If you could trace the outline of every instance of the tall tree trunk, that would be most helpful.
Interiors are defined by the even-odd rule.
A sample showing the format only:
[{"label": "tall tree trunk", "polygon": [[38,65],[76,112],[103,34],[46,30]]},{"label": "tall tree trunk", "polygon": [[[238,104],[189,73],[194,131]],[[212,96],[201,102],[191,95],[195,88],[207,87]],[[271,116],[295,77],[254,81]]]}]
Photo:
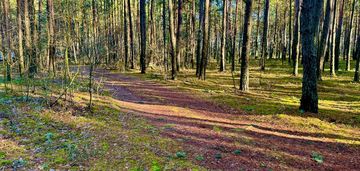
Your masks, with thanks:
[{"label": "tall tree trunk", "polygon": [[196,57],[196,65],[197,63],[196,74],[199,78],[200,77],[201,67],[202,47],[203,43],[203,38],[202,40],[203,35],[203,31],[204,13],[204,1],[206,0],[199,0],[199,26],[197,36],[197,40]]},{"label": "tall tree trunk", "polygon": [[151,0],[150,7],[149,15],[150,17],[150,37],[150,54],[148,55],[148,59],[147,64],[148,66],[151,62],[155,62],[153,61],[156,45],[156,26],[154,18],[155,1],[156,0]]},{"label": "tall tree trunk", "polygon": [[299,49],[299,40],[298,42],[299,36],[299,24],[300,6],[300,0],[295,0],[295,6],[294,23],[293,36],[292,51],[293,69],[293,75],[296,76],[298,75],[299,55],[298,51]]},{"label": "tall tree trunk", "polygon": [[329,40],[328,39],[329,36],[328,35],[330,27],[331,13],[331,0],[327,0],[326,7],[325,16],[323,24],[323,26],[321,38],[319,43],[319,47],[317,55],[318,60],[317,64],[318,64],[317,70],[317,74],[318,80],[322,80],[322,72],[324,68],[325,51],[326,45],[327,45]]},{"label": "tall tree trunk", "polygon": [[176,40],[176,46],[175,50],[176,60],[176,70],[179,71],[180,71],[180,65],[181,59],[180,48],[181,34],[182,18],[182,4],[183,0],[177,0],[178,4],[178,14],[177,19]]},{"label": "tall tree trunk", "polygon": [[12,42],[11,37],[10,25],[9,16],[10,16],[9,9],[9,5],[10,5],[8,0],[4,0],[3,3],[3,10],[4,28],[3,32],[6,33],[3,35],[5,40],[6,45],[6,49],[7,57],[3,57],[5,58],[3,59],[6,64],[6,79],[7,81],[11,81],[12,80],[11,69],[12,57],[11,40]]},{"label": "tall tree trunk", "polygon": [[354,77],[354,81],[356,82],[360,82],[359,76],[360,74],[360,35],[358,35],[357,42],[357,44],[355,56],[357,56],[355,71]]},{"label": "tall tree trunk", "polygon": [[235,64],[236,48],[236,41],[237,33],[238,23],[237,25],[238,21],[237,21],[239,10],[239,0],[236,0],[235,9],[234,27],[234,29],[232,41],[232,48],[231,57],[232,55],[231,61],[232,59],[231,64],[232,64],[231,66],[231,70],[232,72],[235,71]]},{"label": "tall tree trunk", "polygon": [[346,71],[349,71],[351,68],[351,64],[350,60],[351,62],[350,53],[351,52],[350,49],[351,49],[350,46],[351,43],[350,42],[353,32],[352,30],[353,30],[354,15],[355,9],[356,0],[353,0],[352,4],[350,20],[349,27],[346,38],[347,38],[345,44],[346,48],[345,46],[345,52],[344,52],[346,60]]},{"label": "tall tree trunk", "polygon": [[140,57],[141,73],[144,74],[145,74],[146,70],[146,11],[145,7],[146,3],[145,0],[140,0],[140,21],[141,43],[141,53]]},{"label": "tall tree trunk", "polygon": [[249,54],[250,48],[250,39],[249,41],[251,34],[251,25],[252,5],[252,0],[245,0],[245,14],[244,18],[243,37],[242,45],[241,58],[241,67],[240,86],[240,90],[246,92],[249,90],[249,62],[250,56],[249,58],[250,52]]},{"label": "tall tree trunk", "polygon": [[128,69],[129,59],[129,33],[128,35],[129,31],[127,21],[128,20],[127,15],[127,5],[128,5],[126,0],[123,2],[124,10],[123,8],[123,13],[124,19],[123,17],[124,27],[124,41],[125,61],[124,60],[125,64],[123,65],[125,65],[125,69]]},{"label": "tall tree trunk", "polygon": [[[356,64],[354,77],[354,81],[356,82],[360,82],[360,37],[359,30],[356,31],[358,32],[356,43],[356,48],[354,56],[356,57]],[[360,16],[358,14],[357,24],[359,24],[360,20]]]},{"label": "tall tree trunk", "polygon": [[286,21],[287,14],[288,14],[286,9],[285,9],[283,18],[284,20],[284,22],[282,30],[282,36],[281,40],[282,50],[282,58],[281,56],[282,61],[282,65],[283,65],[286,59],[287,49],[287,34],[286,29],[287,31],[287,26],[285,21]]},{"label": "tall tree trunk", "polygon": [[199,78],[205,80],[206,78],[206,72],[208,56],[209,42],[209,30],[210,26],[209,25],[210,7],[210,0],[205,0],[204,13],[203,29],[203,46],[202,50],[201,67],[200,74]]},{"label": "tall tree trunk", "polygon": [[337,0],[332,0],[334,1],[332,11],[333,9],[332,22],[332,27],[330,32],[331,34],[330,40],[331,39],[329,50],[330,49],[329,53],[330,59],[330,75],[331,77],[336,76],[335,69],[335,45],[334,47],[335,41],[335,30],[336,16]]},{"label": "tall tree trunk", "polygon": [[338,20],[338,24],[336,33],[335,44],[335,70],[338,71],[339,69],[340,50],[340,42],[342,30],[343,24],[343,13],[345,1],[344,0],[340,0],[341,3],[340,6]]},{"label": "tall tree trunk", "polygon": [[191,56],[192,54],[191,61],[191,68],[192,68],[196,67],[194,65],[196,58],[195,60],[196,56],[196,45],[195,41],[196,29],[196,20],[195,16],[196,10],[196,2],[194,1],[192,2],[191,19]]},{"label": "tall tree trunk", "polygon": [[128,0],[127,6],[128,10],[129,23],[130,35],[130,49],[131,65],[131,69],[134,69],[135,67],[134,50],[135,50],[134,47],[134,37],[133,26],[132,15],[131,8],[131,4],[130,0]]},{"label": "tall tree trunk", "polygon": [[175,33],[174,18],[173,4],[172,0],[169,0],[168,2],[169,20],[169,29],[170,33],[171,49],[170,53],[171,57],[172,73],[171,73],[173,81],[174,80],[175,80],[177,76],[176,59],[176,49],[174,49],[178,46],[176,44],[177,42]]},{"label": "tall tree trunk", "polygon": [[40,70],[43,69],[43,62],[42,47],[43,49],[41,41],[42,31],[42,17],[43,13],[42,15],[43,2],[42,0],[38,0],[38,23],[37,27],[38,39],[37,45],[38,51],[38,67]]},{"label": "tall tree trunk", "polygon": [[292,30],[292,1],[289,1],[289,41],[288,56],[289,56],[288,60],[289,64],[291,64],[291,60],[292,56],[291,51],[292,53],[292,33],[293,35]]},{"label": "tall tree trunk", "polygon": [[316,72],[317,68],[317,63],[315,41],[318,28],[320,16],[323,3],[323,0],[303,0],[302,6],[301,19],[300,18],[301,26],[301,36],[303,63],[303,72],[302,93],[300,109],[306,112],[318,113],[318,105],[317,82],[317,76]]},{"label": "tall tree trunk", "polygon": [[259,44],[258,42],[260,30],[260,17],[261,3],[260,5],[261,1],[262,0],[258,0],[257,7],[257,15],[256,30],[256,34],[254,46],[255,46],[254,49],[255,47],[254,53],[255,51],[255,59],[258,59],[258,54],[259,56],[258,49],[258,44]]},{"label": "tall tree trunk", "polygon": [[164,57],[163,55],[164,61],[164,69],[165,73],[164,76],[166,81],[167,77],[168,65],[167,50],[167,46],[166,42],[167,38],[166,31],[166,0],[163,0],[162,3],[163,3],[162,6],[163,4],[162,12],[163,32],[163,53]]},{"label": "tall tree trunk", "polygon": [[225,71],[225,67],[226,61],[225,63],[226,53],[226,37],[227,21],[227,1],[229,0],[223,0],[223,13],[222,26],[222,30],[221,35],[222,33],[221,44],[221,53],[220,66],[220,70],[221,72]]},{"label": "tall tree trunk", "polygon": [[[47,0],[47,6],[48,24],[48,54],[49,52],[48,59],[49,59],[47,62],[48,68],[50,73],[52,70],[54,77],[56,73],[55,64],[55,31],[54,26],[55,22],[54,15],[54,7],[53,0]],[[26,39],[28,39],[27,36]],[[25,20],[26,22],[26,17]],[[27,44],[26,46],[28,46]],[[26,41],[27,43],[27,40]]]},{"label": "tall tree trunk", "polygon": [[24,60],[23,43],[23,36],[22,19],[21,0],[17,0],[17,13],[18,31],[18,46],[19,64],[19,69],[20,77],[23,77],[25,69],[24,64]]},{"label": "tall tree trunk", "polygon": [[32,48],[31,25],[31,18],[30,14],[31,8],[29,9],[30,6],[32,6],[31,1],[30,3],[28,2],[32,0],[24,0],[23,3],[24,3],[24,7],[25,31],[26,34],[25,38],[26,54],[27,58],[29,61],[29,76],[31,79],[34,75],[34,66],[35,64],[33,59],[34,57],[32,52]]},{"label": "tall tree trunk", "polygon": [[263,71],[265,71],[265,63],[267,56],[268,39],[267,41],[268,34],[269,16],[270,0],[265,0],[264,13],[264,21],[263,28],[262,45],[262,49],[261,60],[260,64],[262,72]]}]

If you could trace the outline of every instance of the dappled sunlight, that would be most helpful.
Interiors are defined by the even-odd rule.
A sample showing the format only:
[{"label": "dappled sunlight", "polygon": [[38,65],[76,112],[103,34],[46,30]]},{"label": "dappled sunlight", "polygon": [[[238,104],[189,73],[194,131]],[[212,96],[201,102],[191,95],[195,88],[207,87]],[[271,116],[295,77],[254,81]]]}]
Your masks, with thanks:
[{"label": "dappled sunlight", "polygon": [[[280,137],[313,141],[326,142],[340,142],[346,144],[360,144],[360,138],[356,140],[346,140],[341,141],[341,138],[337,139],[336,137],[320,137],[306,136],[283,133],[285,131],[275,131],[260,128],[263,127],[268,127],[266,120],[261,122],[263,123],[240,120],[234,120],[221,113],[205,112],[200,110],[190,109],[174,106],[162,105],[146,104],[146,102],[128,102],[109,97],[95,96],[95,104],[103,106],[114,107],[118,110],[127,111],[155,119],[158,118],[164,118],[167,122],[173,120],[176,124],[180,118],[180,120],[184,119],[188,122],[193,122],[193,124],[205,124],[211,127],[217,126],[220,127],[224,127],[228,129],[235,129],[240,128],[249,131]],[[313,134],[322,133],[324,130],[332,132],[334,135],[338,134],[339,130],[346,130],[342,132],[352,132],[345,135],[349,137],[354,136],[353,131],[338,128],[334,125],[318,120],[314,122],[310,122],[308,126],[302,125],[303,128],[309,128],[309,126],[314,126],[320,123],[320,127],[314,127]],[[282,119],[284,115],[280,115],[279,119],[280,119],[279,123],[285,121],[293,123],[292,126],[296,128],[300,124],[307,123],[308,120],[301,117],[289,116]],[[77,94],[77,96],[84,100],[88,100],[88,96],[84,94]],[[181,126],[182,129],[186,129],[186,125],[175,125],[177,126]],[[233,132],[230,136],[235,136]],[[288,119],[292,117],[294,119]],[[256,124],[253,127],[252,124]],[[258,124],[260,127],[256,127]]]},{"label": "dappled sunlight", "polygon": [[[11,139],[6,139],[1,136],[0,137],[0,151],[5,153],[6,158],[17,159],[21,157],[26,157],[25,152],[26,154],[26,151],[25,146],[19,145],[19,143],[15,141],[9,140]],[[1,157],[0,160],[2,159]]]}]

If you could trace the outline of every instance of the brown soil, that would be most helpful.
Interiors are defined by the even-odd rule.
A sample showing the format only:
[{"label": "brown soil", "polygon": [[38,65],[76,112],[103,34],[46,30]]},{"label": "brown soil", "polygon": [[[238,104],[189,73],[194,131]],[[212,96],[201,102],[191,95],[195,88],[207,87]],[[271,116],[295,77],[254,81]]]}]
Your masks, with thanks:
[{"label": "brown soil", "polygon": [[[138,115],[146,119],[153,125],[161,129],[161,136],[169,137],[181,143],[187,153],[187,158],[204,167],[213,170],[327,170],[356,170],[360,169],[360,149],[357,147],[339,143],[332,139],[336,135],[306,133],[295,130],[284,129],[281,125],[277,125],[269,123],[259,123],[245,119],[240,119],[247,114],[241,111],[237,111],[225,106],[221,106],[193,96],[191,94],[149,81],[144,81],[134,77],[121,74],[109,73],[102,69],[97,76],[98,80],[102,76],[106,88],[118,102],[119,106],[124,110]],[[324,157],[324,163],[320,164],[313,160],[312,155],[313,151],[319,153]],[[204,160],[195,160],[199,156],[203,156]],[[340,137],[344,139],[352,140],[349,137]],[[234,154],[235,150],[240,150],[240,153]],[[356,141],[360,139],[352,139]]]}]

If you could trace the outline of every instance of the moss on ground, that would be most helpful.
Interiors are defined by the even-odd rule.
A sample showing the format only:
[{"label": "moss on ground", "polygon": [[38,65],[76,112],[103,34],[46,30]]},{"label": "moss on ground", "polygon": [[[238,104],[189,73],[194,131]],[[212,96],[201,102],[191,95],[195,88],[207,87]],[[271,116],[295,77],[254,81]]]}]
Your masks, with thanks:
[{"label": "moss on ground", "polygon": [[[338,71],[337,77],[331,78],[327,70],[324,72],[323,81],[319,82],[318,86],[319,100],[319,114],[310,114],[304,113],[298,109],[301,96],[301,92],[302,74],[296,77],[291,75],[293,69],[287,64],[282,65],[280,61],[273,60],[269,60],[267,64],[267,70],[263,73],[257,66],[257,62],[252,61],[250,71],[250,93],[243,93],[234,88],[234,83],[237,88],[239,85],[239,75],[237,70],[234,74],[227,72],[220,73],[214,68],[207,70],[207,81],[198,80],[194,73],[195,71],[190,69],[179,72],[177,81],[169,80],[164,80],[159,71],[153,70],[144,75],[134,71],[127,73],[147,80],[152,80],[178,90],[191,92],[190,93],[216,103],[226,105],[236,109],[244,111],[249,115],[243,116],[239,116],[239,119],[247,119],[261,123],[271,123],[279,125],[288,125],[295,129],[306,132],[313,132],[338,135],[339,141],[346,141],[347,144],[354,144],[351,140],[342,139],[341,137],[346,137],[359,136],[356,132],[360,125],[360,84],[352,83],[353,75],[353,71]],[[302,68],[300,68],[298,73],[302,73]]]},{"label": "moss on ground", "polygon": [[56,106],[52,108],[47,107],[44,99],[33,96],[26,101],[26,98],[20,94],[6,94],[0,91],[0,142],[0,167],[6,168],[37,169],[47,170],[51,169],[72,170],[146,170],[160,170],[167,169],[174,170],[189,168],[202,169],[187,159],[180,159],[175,156],[176,152],[182,150],[181,146],[173,140],[159,136],[159,129],[152,126],[142,119],[132,114],[123,112],[119,109],[104,105],[96,101],[92,112],[88,112],[84,107],[87,102],[81,101],[73,106]]}]

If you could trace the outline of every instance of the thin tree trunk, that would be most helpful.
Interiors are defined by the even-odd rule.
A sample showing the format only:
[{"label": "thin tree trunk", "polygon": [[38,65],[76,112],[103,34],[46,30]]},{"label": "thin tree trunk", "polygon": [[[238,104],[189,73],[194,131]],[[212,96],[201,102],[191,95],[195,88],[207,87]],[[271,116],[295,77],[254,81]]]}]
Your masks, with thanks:
[{"label": "thin tree trunk", "polygon": [[345,37],[347,37],[345,44],[346,48],[345,46],[345,52],[344,52],[346,60],[346,71],[349,71],[351,68],[351,64],[350,60],[351,62],[350,53],[351,52],[350,49],[351,49],[350,46],[351,43],[350,42],[353,32],[352,30],[353,30],[354,15],[355,9],[356,0],[353,0],[352,5],[351,15],[350,20],[349,31],[346,33],[349,34]]},{"label": "thin tree trunk", "polygon": [[[55,64],[55,40],[54,33],[55,35],[54,24],[54,9],[53,0],[47,0],[47,4],[48,24],[48,54],[49,52],[48,59],[49,59],[47,64],[49,69],[49,73],[52,70],[54,77],[56,73]],[[27,36],[26,39],[28,39]],[[26,19],[25,20],[26,22]]]},{"label": "thin tree trunk", "polygon": [[292,53],[292,33],[293,35],[292,30],[292,1],[289,1],[289,39],[288,56],[289,56],[288,60],[289,64],[291,64],[291,60],[292,56],[291,51]]},{"label": "thin tree trunk", "polygon": [[299,24],[300,6],[300,0],[295,0],[295,8],[294,21],[293,40],[292,47],[292,51],[293,69],[293,75],[296,76],[298,75],[299,56],[298,49],[299,51],[299,40],[298,42],[299,36]]},{"label": "thin tree trunk", "polygon": [[260,32],[260,17],[261,3],[260,5],[261,1],[262,0],[258,0],[257,7],[257,15],[256,34],[254,46],[255,50],[254,49],[255,53],[255,59],[258,59],[258,54],[259,56],[258,49],[258,43],[259,45],[258,41]]},{"label": "thin tree trunk", "polygon": [[221,35],[222,33],[221,44],[221,51],[220,68],[220,72],[221,72],[225,71],[225,67],[226,61],[225,63],[226,53],[226,37],[227,21],[227,1],[229,0],[223,0],[223,13],[222,26],[222,30]]},{"label": "thin tree trunk", "polygon": [[134,47],[134,39],[133,24],[132,19],[131,4],[130,0],[128,0],[127,6],[128,10],[129,23],[130,35],[130,49],[131,65],[131,69],[134,69],[135,67],[134,50],[135,50]]},{"label": "thin tree trunk", "polygon": [[191,19],[191,68],[194,68],[195,66],[194,62],[195,64],[196,52],[195,54],[196,50],[195,36],[196,32],[196,20],[195,16],[196,10],[196,2],[194,1],[192,2]]},{"label": "thin tree trunk", "polygon": [[267,56],[267,50],[268,42],[267,44],[268,30],[269,11],[270,5],[270,0],[265,0],[264,13],[264,21],[263,28],[262,45],[262,49],[261,60],[260,64],[262,72],[263,71],[265,71],[265,63]]},{"label": "thin tree trunk", "polygon": [[342,30],[343,24],[343,13],[344,8],[345,0],[340,0],[341,4],[340,5],[338,23],[336,34],[335,43],[335,70],[338,71],[339,69],[340,52],[340,42]]},{"label": "thin tree trunk", "polygon": [[322,72],[324,68],[325,51],[326,45],[327,45],[329,40],[328,41],[329,34],[331,15],[331,0],[327,0],[326,6],[325,17],[323,24],[322,34],[321,37],[317,56],[318,62],[317,61],[318,66],[317,71],[317,76],[318,80],[322,80]]},{"label": "thin tree trunk", "polygon": [[232,41],[232,50],[231,54],[232,58],[231,57],[232,62],[231,69],[232,72],[235,71],[235,64],[236,48],[236,44],[237,30],[238,26],[237,22],[238,24],[237,18],[239,11],[239,0],[236,0],[235,8],[235,12],[234,27],[234,31]]},{"label": "thin tree trunk", "polygon": [[11,56],[12,52],[11,45],[11,34],[10,27],[9,14],[10,16],[9,9],[9,2],[8,0],[4,0],[3,2],[3,6],[4,30],[2,30],[6,33],[4,35],[6,40],[5,43],[6,43],[6,47],[7,57],[3,57],[5,58],[3,59],[6,64],[6,79],[7,81],[11,81],[12,80],[11,69],[12,58]]},{"label": "thin tree trunk", "polygon": [[141,73],[144,74],[145,74],[146,70],[146,11],[145,7],[146,3],[145,0],[140,0],[140,21],[141,43],[141,53],[140,57]]},{"label": "thin tree trunk", "polygon": [[164,73],[165,81],[167,78],[168,65],[167,50],[167,46],[166,42],[167,38],[166,33],[166,0],[163,0],[162,3],[163,3],[162,6],[163,4],[162,12],[163,32],[163,53],[164,57],[163,55],[164,61],[164,67],[165,75]]},{"label": "thin tree trunk", "polygon": [[182,4],[183,0],[177,0],[178,2],[178,12],[177,21],[176,38],[176,46],[175,50],[176,60],[176,69],[179,73],[180,69],[180,65],[181,57],[180,48],[181,34],[182,18]]},{"label": "thin tree trunk", "polygon": [[171,57],[172,73],[171,73],[173,81],[174,80],[175,80],[177,76],[176,59],[176,49],[174,49],[178,46],[176,44],[177,42],[175,32],[174,20],[173,3],[171,0],[169,0],[168,4],[169,16],[169,29],[170,33],[171,49],[170,53]]},{"label": "thin tree trunk", "polygon": [[24,60],[23,43],[23,32],[22,23],[22,19],[21,0],[17,0],[17,13],[18,31],[18,46],[19,64],[19,69],[20,77],[23,77],[25,69],[24,64]]},{"label": "thin tree trunk", "polygon": [[329,51],[330,57],[330,76],[332,77],[336,76],[335,69],[335,45],[334,47],[335,39],[335,28],[336,18],[336,14],[337,0],[334,0],[333,6],[332,10],[333,10],[332,22],[331,35],[331,40],[329,49],[331,50]]},{"label": "thin tree trunk", "polygon": [[123,17],[124,27],[124,45],[125,57],[125,61],[123,62],[125,62],[124,66],[125,64],[125,69],[128,69],[129,59],[129,34],[128,36],[129,31],[127,21],[128,20],[127,15],[127,2],[126,0],[123,2],[124,10],[123,8],[123,13],[124,19]]}]

